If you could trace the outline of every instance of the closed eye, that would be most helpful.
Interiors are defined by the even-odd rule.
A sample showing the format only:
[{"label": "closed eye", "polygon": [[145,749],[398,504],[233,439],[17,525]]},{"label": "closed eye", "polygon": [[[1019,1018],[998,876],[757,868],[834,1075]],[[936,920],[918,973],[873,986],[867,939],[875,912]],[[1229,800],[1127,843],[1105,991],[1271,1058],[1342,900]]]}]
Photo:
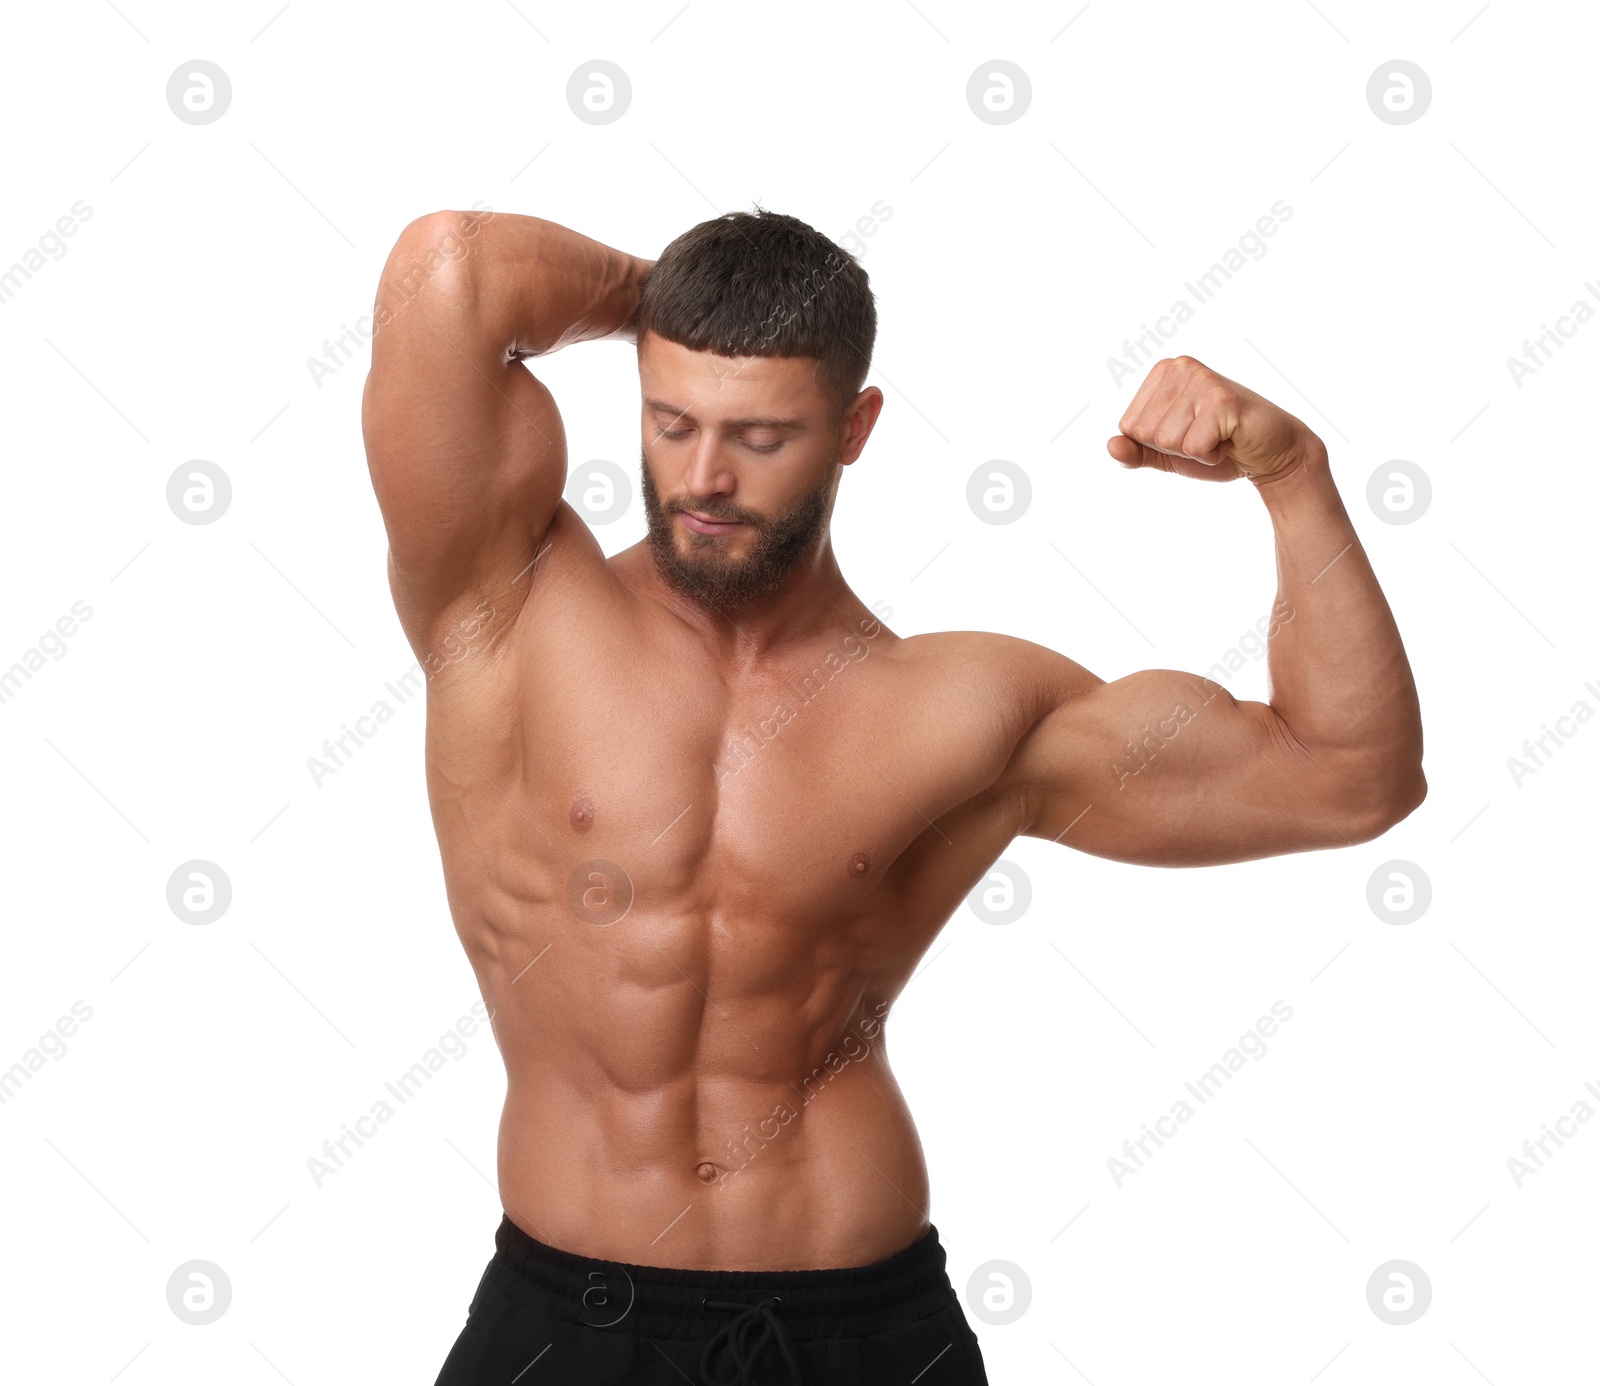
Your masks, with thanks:
[{"label": "closed eye", "polygon": [[[753,451],[764,454],[773,452],[783,445],[784,440],[779,440],[773,443],[765,445],[759,445],[752,443],[747,440],[740,439],[744,446]],[[694,430],[658,430],[658,437],[676,440],[686,437]]]}]

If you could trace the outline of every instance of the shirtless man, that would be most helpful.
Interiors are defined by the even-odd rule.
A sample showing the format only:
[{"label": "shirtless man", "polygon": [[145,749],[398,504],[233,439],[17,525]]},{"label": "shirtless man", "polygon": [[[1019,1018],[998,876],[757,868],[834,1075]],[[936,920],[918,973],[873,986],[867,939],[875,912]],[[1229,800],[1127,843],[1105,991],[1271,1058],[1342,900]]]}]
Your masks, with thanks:
[{"label": "shirtless man", "polygon": [[[390,587],[407,639],[429,673],[426,779],[451,911],[492,1018],[508,1079],[497,1157],[503,1216],[492,1257],[438,1383],[640,1382],[973,1383],[987,1380],[933,1229],[920,1140],[885,1056],[886,1015],[942,926],[1018,834],[1124,861],[1168,867],[1211,864],[1367,842],[1409,814],[1425,797],[1419,705],[1400,635],[1331,478],[1325,445],[1298,419],[1186,356],[1153,367],[1107,445],[1116,462],[1207,480],[1245,479],[1265,505],[1277,539],[1278,625],[1269,643],[1272,702],[1240,701],[1201,676],[1152,669],[1105,682],[1069,658],[1024,640],[973,631],[895,636],[846,585],[826,527],[842,474],[861,455],[885,400],[866,377],[877,321],[865,271],[802,221],[763,212],[708,220],[645,261],[541,218],[438,212],[404,228],[382,278],[363,422],[371,475],[388,534]],[[609,559],[563,494],[568,458],[556,402],[523,361],[598,338],[637,342],[647,538]]]}]

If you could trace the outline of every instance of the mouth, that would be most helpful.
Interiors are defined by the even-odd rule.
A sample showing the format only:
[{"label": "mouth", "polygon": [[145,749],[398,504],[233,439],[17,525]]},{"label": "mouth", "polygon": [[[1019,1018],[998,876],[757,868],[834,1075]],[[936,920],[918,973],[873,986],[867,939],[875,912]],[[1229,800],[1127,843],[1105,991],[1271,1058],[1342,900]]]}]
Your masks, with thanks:
[{"label": "mouth", "polygon": [[734,521],[718,520],[693,511],[684,510],[679,512],[686,526],[694,532],[709,535],[728,534],[741,527],[742,522]]}]

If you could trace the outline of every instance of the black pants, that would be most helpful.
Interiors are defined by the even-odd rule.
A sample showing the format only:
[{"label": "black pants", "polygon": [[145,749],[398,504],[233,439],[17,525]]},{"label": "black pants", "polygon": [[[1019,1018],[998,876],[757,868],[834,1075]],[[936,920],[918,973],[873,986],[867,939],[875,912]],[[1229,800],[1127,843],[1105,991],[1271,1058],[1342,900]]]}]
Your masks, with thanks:
[{"label": "black pants", "polygon": [[857,1267],[791,1271],[702,1271],[597,1260],[560,1250],[533,1239],[504,1216],[495,1236],[496,1248],[473,1297],[464,1326],[437,1379],[436,1386],[623,1386],[758,1386],[988,1386],[979,1346],[945,1270],[945,1252],[932,1225],[919,1241],[885,1260]]}]

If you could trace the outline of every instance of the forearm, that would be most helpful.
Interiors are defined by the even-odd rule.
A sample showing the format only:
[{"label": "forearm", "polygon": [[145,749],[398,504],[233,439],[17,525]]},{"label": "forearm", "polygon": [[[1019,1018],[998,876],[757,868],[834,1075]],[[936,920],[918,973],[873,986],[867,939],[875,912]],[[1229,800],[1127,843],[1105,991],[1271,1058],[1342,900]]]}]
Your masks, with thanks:
[{"label": "forearm", "polygon": [[449,296],[451,318],[468,317],[474,334],[509,357],[540,356],[576,342],[616,337],[631,341],[642,281],[652,262],[625,253],[549,220],[513,214],[438,212],[410,224],[401,235],[385,269],[382,288],[408,302],[417,294]]},{"label": "forearm", "polygon": [[1332,479],[1324,450],[1319,444],[1308,459],[1285,476],[1254,483],[1266,505],[1274,527],[1278,578],[1277,631],[1268,639],[1271,706],[1312,761],[1343,783],[1356,782],[1363,792],[1387,801],[1417,798],[1422,790],[1422,729],[1416,687],[1395,620]]}]

